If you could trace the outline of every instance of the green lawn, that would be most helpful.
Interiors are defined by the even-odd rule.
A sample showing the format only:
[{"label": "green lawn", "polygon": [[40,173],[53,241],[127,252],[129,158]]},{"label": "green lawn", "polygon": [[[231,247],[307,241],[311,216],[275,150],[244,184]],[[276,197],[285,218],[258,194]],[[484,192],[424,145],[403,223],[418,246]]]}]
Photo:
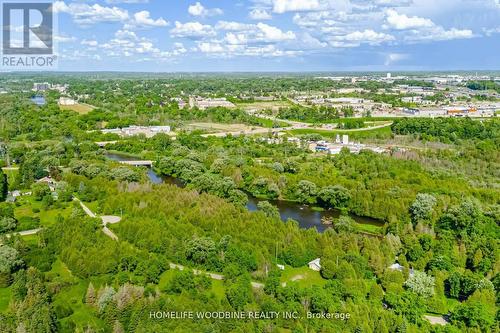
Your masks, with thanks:
[{"label": "green lawn", "polygon": [[91,210],[93,211],[91,212],[98,213],[99,211],[99,203],[96,201],[92,202],[85,202],[85,205]]},{"label": "green lawn", "polygon": [[170,269],[161,274],[158,286],[160,290],[165,290],[173,275],[175,271],[176,270]]},{"label": "green lawn", "polygon": [[327,281],[321,277],[320,273],[312,270],[308,266],[296,268],[286,266],[284,271],[282,271],[281,280],[280,278],[281,283],[286,283],[287,285],[291,283],[295,283],[301,287],[306,287],[314,285],[320,286],[324,286]]},{"label": "green lawn", "polygon": [[212,278],[212,282],[211,291],[218,299],[223,299],[225,296],[225,289],[224,282],[220,280],[213,280]]},{"label": "green lawn", "polygon": [[22,239],[31,246],[37,246],[39,241],[39,236],[35,234],[36,235],[32,235],[22,236]]},{"label": "green lawn", "polygon": [[88,285],[88,281],[81,280],[78,284],[63,288],[61,291],[54,296],[54,306],[58,306],[70,307],[73,312],[71,315],[60,320],[63,325],[70,321],[71,321],[81,330],[85,329],[89,324],[93,327],[104,330],[105,326],[104,322],[95,315],[92,308],[83,303],[83,301]]},{"label": "green lawn", "polygon": [[67,216],[68,218],[71,213],[72,209],[70,205],[68,204],[63,208],[47,210],[48,211],[41,210],[39,214],[40,220],[40,224],[43,226],[49,226],[53,225],[56,221],[57,216],[60,215],[66,218]]},{"label": "green lawn", "polygon": [[383,229],[382,228],[384,227],[368,224],[355,223],[355,226],[356,230],[363,232],[365,232],[375,234],[381,234]]},{"label": "green lawn", "polygon": [[390,127],[384,127],[371,130],[350,131],[336,130],[327,130],[303,129],[296,129],[288,131],[289,134],[293,136],[307,135],[310,134],[318,134],[326,138],[330,139],[334,138],[338,135],[349,135],[351,140],[368,139],[372,138],[381,139],[386,139],[391,137],[392,132]]},{"label": "green lawn", "polygon": [[74,277],[71,272],[63,262],[59,259],[58,259],[52,264],[52,268],[48,273],[47,271],[47,276],[52,280],[57,278],[58,279],[65,282],[72,283],[76,283],[78,282],[78,278]]},{"label": "green lawn", "polygon": [[6,311],[10,302],[11,298],[11,288],[9,287],[7,288],[0,288],[0,313],[2,313]]},{"label": "green lawn", "polygon": [[21,225],[18,231],[26,230],[35,228],[41,226],[50,226],[54,224],[58,215],[65,217],[69,216],[72,210],[71,203],[61,203],[61,207],[59,208],[52,207],[47,210],[42,208],[41,202],[35,201],[32,197],[26,196],[20,198],[17,204],[19,205],[14,210],[14,214],[17,220],[23,220],[23,218],[39,218],[40,222],[38,226],[32,226],[27,224],[26,229]]},{"label": "green lawn", "polygon": [[[224,281],[220,280],[211,279],[211,283],[212,281],[210,292],[212,292],[217,298],[222,299],[225,297],[225,292]],[[169,283],[176,270],[174,269],[170,269],[166,271],[160,276],[160,282],[159,280],[158,286],[160,290],[165,290]]]},{"label": "green lawn", "polygon": [[[83,302],[89,282],[88,280],[82,280],[77,277],[73,276],[71,272],[61,260],[58,259],[53,263],[51,271],[46,273],[47,278],[52,282],[68,285],[54,295],[54,307],[60,306],[72,308],[73,313],[69,316],[60,320],[64,327],[69,321],[73,322],[78,329],[82,330],[86,328],[89,323],[92,326],[103,330],[105,326],[104,322],[96,316],[93,309],[85,304]],[[97,284],[95,284],[97,289]]]},{"label": "green lawn", "polygon": [[9,187],[10,190],[14,190],[10,186],[15,183],[16,178],[19,172],[19,170],[17,169],[3,169],[4,174],[6,174]]}]

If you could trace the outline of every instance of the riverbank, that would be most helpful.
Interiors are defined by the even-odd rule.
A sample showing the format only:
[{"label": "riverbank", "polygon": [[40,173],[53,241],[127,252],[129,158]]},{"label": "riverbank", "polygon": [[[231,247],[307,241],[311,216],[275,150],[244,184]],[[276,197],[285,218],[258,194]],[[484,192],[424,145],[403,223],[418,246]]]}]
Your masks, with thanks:
[{"label": "riverbank", "polygon": [[[291,201],[281,200],[269,200],[255,197],[247,192],[248,200],[246,207],[249,211],[258,211],[258,204],[262,201],[267,201],[277,208],[282,221],[292,220],[297,221],[300,227],[306,229],[314,228],[319,232],[323,232],[333,227],[322,223],[323,219],[338,219],[341,214],[340,210],[333,209],[325,210]],[[358,232],[371,236],[381,236],[385,222],[372,218],[349,214],[354,221]],[[147,169],[147,175],[150,181],[155,184],[160,184],[165,183],[181,187],[185,187],[185,183],[179,179],[171,176],[162,175],[152,167]],[[125,154],[115,151],[107,151],[104,155],[108,158],[115,161],[124,161],[135,160],[139,157],[132,154]]]}]

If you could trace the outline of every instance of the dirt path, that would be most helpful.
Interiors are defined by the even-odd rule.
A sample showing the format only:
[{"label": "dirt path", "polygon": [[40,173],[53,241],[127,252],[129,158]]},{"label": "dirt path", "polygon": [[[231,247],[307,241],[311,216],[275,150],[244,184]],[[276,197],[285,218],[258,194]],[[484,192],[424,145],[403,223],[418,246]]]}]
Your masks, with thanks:
[{"label": "dirt path", "polygon": [[[24,231],[14,232],[6,234],[5,235],[6,238],[9,238],[15,235],[25,236],[34,235],[38,233],[43,229],[41,228],[37,228],[39,229],[26,230]],[[1,241],[0,243],[1,245]]]},{"label": "dirt path", "polygon": [[[107,224],[113,224],[117,223],[121,221],[121,217],[117,216],[100,216],[102,223],[103,227],[103,231],[106,235],[114,240],[118,240],[118,236],[111,231],[107,226]],[[86,214],[90,217],[94,218],[98,217],[95,213],[90,210],[81,200],[75,197],[74,196],[73,200],[79,202],[80,205]]]},{"label": "dirt path", "polygon": [[448,323],[444,317],[440,316],[424,315],[424,318],[429,321],[432,325],[439,325],[444,326]]},{"label": "dirt path", "polygon": [[[193,269],[193,273],[196,275],[202,275],[204,274],[215,280],[224,280],[224,276],[220,274],[204,272],[196,269]],[[182,270],[186,269],[186,267],[182,265],[171,263],[169,265],[171,269],[177,269]],[[257,282],[253,282],[252,280],[251,284],[253,288],[259,289],[264,287],[264,284]]]}]

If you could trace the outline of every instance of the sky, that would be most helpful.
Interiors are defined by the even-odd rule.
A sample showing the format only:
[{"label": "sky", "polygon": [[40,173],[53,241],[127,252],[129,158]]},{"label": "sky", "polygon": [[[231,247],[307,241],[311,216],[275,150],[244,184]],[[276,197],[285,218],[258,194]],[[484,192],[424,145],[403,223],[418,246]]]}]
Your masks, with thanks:
[{"label": "sky", "polygon": [[173,0],[125,0],[75,1],[54,1],[57,22],[56,43],[60,70],[77,71],[154,71],[158,72],[263,71],[387,71],[413,70],[500,70],[500,0],[229,0],[205,0],[195,1]]}]

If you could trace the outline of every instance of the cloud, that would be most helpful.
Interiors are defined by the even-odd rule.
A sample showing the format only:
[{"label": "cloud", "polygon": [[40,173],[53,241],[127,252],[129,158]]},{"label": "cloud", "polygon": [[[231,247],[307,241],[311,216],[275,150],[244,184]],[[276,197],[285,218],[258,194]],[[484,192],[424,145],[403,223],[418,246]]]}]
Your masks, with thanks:
[{"label": "cloud", "polygon": [[233,45],[217,41],[212,41],[210,42],[199,42],[197,45],[197,51],[205,54],[211,57],[225,57],[229,58],[238,56],[257,57],[263,57],[267,58],[274,57],[291,57],[299,55],[303,52],[299,51],[291,50],[283,50],[278,48],[274,45],[253,46],[241,45]]},{"label": "cloud", "polygon": [[158,53],[161,51],[159,49],[155,48],[152,41],[146,38],[142,37],[138,37],[136,33],[132,31],[126,30],[119,30],[115,32],[114,38],[105,43],[99,45],[99,49],[103,51],[107,56],[116,57],[131,57],[135,55],[149,53]]},{"label": "cloud", "polygon": [[227,33],[224,39],[228,44],[235,45],[243,45],[248,43],[247,35],[243,33],[236,33],[231,32]]},{"label": "cloud", "polygon": [[133,19],[131,19],[129,23],[125,24],[124,28],[127,29],[141,28],[154,27],[164,27],[168,25],[168,22],[162,18],[161,17],[155,20],[150,17],[150,12],[148,11],[141,11],[134,14]]},{"label": "cloud", "polygon": [[309,11],[316,10],[320,9],[320,4],[318,0],[273,0],[273,12],[280,14],[287,12],[296,11]]},{"label": "cloud", "polygon": [[415,16],[409,17],[404,14],[398,14],[394,9],[390,9],[386,11],[386,19],[389,27],[400,30],[418,28],[427,27],[431,27],[435,24],[429,19],[419,17]]},{"label": "cloud", "polygon": [[144,4],[149,3],[149,0],[106,0],[105,2],[109,4]]},{"label": "cloud", "polygon": [[95,40],[87,40],[85,39],[81,41],[81,44],[87,46],[94,47],[98,46],[98,42]]},{"label": "cloud", "polygon": [[396,53],[390,53],[386,55],[384,66],[389,66],[393,64],[402,60],[410,58],[408,54]]},{"label": "cloud", "polygon": [[220,21],[214,26],[218,30],[230,31],[235,33],[230,34],[226,34],[226,37],[235,44],[241,43],[244,40],[250,42],[262,42],[267,43],[278,42],[295,39],[297,35],[292,31],[284,31],[276,27],[260,22],[257,24],[248,24],[236,22]]},{"label": "cloud", "polygon": [[272,0],[271,2],[274,13],[282,14],[288,12],[304,12],[321,11],[332,10],[338,12],[351,12],[355,10],[362,11],[375,10],[380,6],[373,3],[374,0],[363,1],[341,0]]},{"label": "cloud", "polygon": [[[484,32],[487,37],[488,35],[488,37],[498,33],[500,33],[500,26],[499,26],[495,28],[483,28],[483,32]],[[500,3],[500,0],[498,0],[499,2]],[[498,5],[500,6],[500,4]]]},{"label": "cloud", "polygon": [[76,41],[77,39],[77,38],[73,36],[69,36],[56,34],[55,36],[54,34],[54,41],[60,43],[71,43]]},{"label": "cloud", "polygon": [[181,37],[197,39],[207,37],[212,37],[216,35],[214,29],[209,25],[204,25],[198,22],[192,22],[182,23],[176,20],[174,29],[171,29],[170,32],[172,37]]},{"label": "cloud", "polygon": [[384,25],[385,28],[390,28],[398,30],[402,30],[401,36],[401,41],[414,42],[439,41],[458,39],[465,39],[474,37],[474,33],[469,29],[462,29],[452,28],[448,30],[441,26],[436,24],[429,19],[415,16],[409,17],[403,14],[399,14],[393,9],[386,10],[386,19],[387,25]]},{"label": "cloud", "polygon": [[236,31],[251,30],[255,28],[255,25],[242,23],[231,21],[220,21],[216,24],[215,28],[219,30],[234,31]]},{"label": "cloud", "polygon": [[[84,50],[93,50],[92,56],[102,57],[95,52],[100,52],[107,57],[120,58],[125,57],[131,61],[140,62],[154,60],[166,60],[183,54],[187,52],[187,50],[182,43],[174,42],[172,50],[163,51],[154,45],[153,40],[139,36],[133,31],[123,29],[116,31],[113,38],[106,42],[101,44],[95,40],[82,40],[81,44],[88,47]],[[90,53],[83,52],[84,56],[89,57]]]},{"label": "cloud", "polygon": [[202,42],[198,44],[198,46],[199,50],[204,53],[223,53],[226,51],[222,44],[218,43],[210,42]]},{"label": "cloud", "polygon": [[272,17],[265,9],[261,9],[257,8],[255,9],[253,9],[249,14],[249,18],[253,19],[254,20],[267,20],[272,19]]},{"label": "cloud", "polygon": [[213,16],[222,15],[223,13],[222,9],[218,8],[214,8],[210,9],[205,8],[200,2],[196,2],[194,5],[190,5],[188,8],[188,13],[193,16],[205,17],[209,16]]},{"label": "cloud", "polygon": [[467,39],[475,37],[474,33],[468,29],[463,29],[451,28],[450,30],[446,30],[440,26],[436,26],[432,29],[429,29],[425,31],[412,30],[410,34],[404,36],[404,41],[415,42],[438,41],[442,41],[458,39]]},{"label": "cloud", "polygon": [[124,29],[130,29],[167,26],[168,22],[162,18],[154,19],[150,17],[150,12],[143,10],[132,15],[131,16],[127,10],[117,7],[107,7],[96,4],[91,5],[83,3],[73,3],[67,4],[62,1],[56,1],[53,6],[55,13],[66,13],[70,15],[75,23],[82,26],[88,26],[100,23],[124,23]]},{"label": "cloud", "polygon": [[72,3],[68,5],[61,1],[56,1],[53,6],[54,12],[60,12],[67,13],[72,16],[73,19],[77,24],[86,26],[98,23],[113,22],[126,22],[129,18],[128,11],[117,7],[105,7],[98,4],[89,5],[82,3]]},{"label": "cloud", "polygon": [[291,31],[284,32],[281,30],[279,28],[262,23],[258,23],[256,27],[260,30],[259,37],[259,38],[269,42],[274,41],[279,41],[295,39],[296,37],[295,33]]},{"label": "cloud", "polygon": [[356,31],[349,33],[345,35],[338,35],[330,37],[330,45],[334,47],[356,47],[362,45],[360,44],[378,45],[385,42],[394,41],[395,37],[391,35],[383,33],[379,33],[374,31],[370,29],[367,29],[363,31]]}]

